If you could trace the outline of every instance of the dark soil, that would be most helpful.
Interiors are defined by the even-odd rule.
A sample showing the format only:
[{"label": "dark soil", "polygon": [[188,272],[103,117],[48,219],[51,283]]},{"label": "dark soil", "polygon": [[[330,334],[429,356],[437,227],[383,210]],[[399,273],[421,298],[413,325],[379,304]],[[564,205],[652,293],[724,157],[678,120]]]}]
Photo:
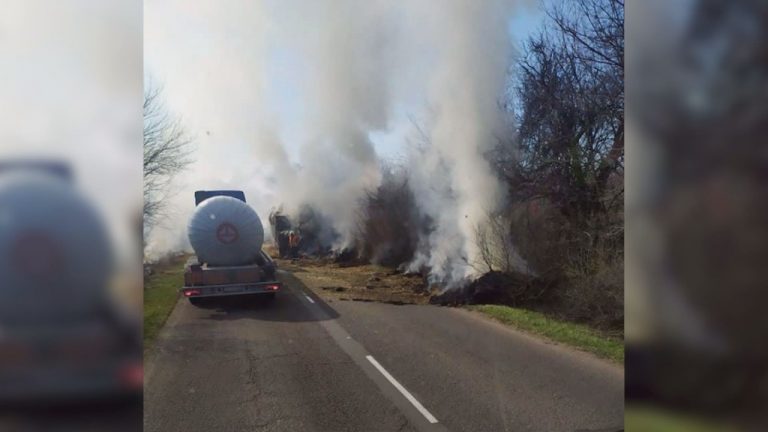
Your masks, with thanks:
[{"label": "dark soil", "polygon": [[555,283],[520,273],[489,272],[464,287],[450,290],[430,298],[430,303],[435,304],[451,306],[469,304],[499,304],[511,306],[531,306],[551,302],[554,293]]}]

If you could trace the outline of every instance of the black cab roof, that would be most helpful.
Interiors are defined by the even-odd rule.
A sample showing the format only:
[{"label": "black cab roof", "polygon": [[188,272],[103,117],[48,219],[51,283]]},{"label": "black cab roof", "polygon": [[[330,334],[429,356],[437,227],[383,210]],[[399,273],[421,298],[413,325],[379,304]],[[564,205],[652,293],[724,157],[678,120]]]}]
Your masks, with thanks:
[{"label": "black cab roof", "polygon": [[194,192],[195,198],[195,202],[196,206],[207,199],[216,196],[227,196],[235,198],[240,200],[246,202],[245,196],[243,191],[237,190],[225,190],[201,191],[203,190]]}]

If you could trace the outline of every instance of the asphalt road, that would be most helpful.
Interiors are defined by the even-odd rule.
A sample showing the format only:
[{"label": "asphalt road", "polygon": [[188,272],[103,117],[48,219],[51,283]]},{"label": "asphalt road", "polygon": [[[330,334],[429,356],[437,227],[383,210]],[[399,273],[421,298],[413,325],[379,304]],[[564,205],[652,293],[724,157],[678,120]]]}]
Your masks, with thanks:
[{"label": "asphalt road", "polygon": [[272,302],[225,301],[195,308],[182,299],[174,310],[145,363],[144,431],[548,431],[618,431],[623,425],[624,375],[622,369],[583,353],[546,343],[466,311],[440,307],[323,300],[288,273],[280,272],[287,288]]}]

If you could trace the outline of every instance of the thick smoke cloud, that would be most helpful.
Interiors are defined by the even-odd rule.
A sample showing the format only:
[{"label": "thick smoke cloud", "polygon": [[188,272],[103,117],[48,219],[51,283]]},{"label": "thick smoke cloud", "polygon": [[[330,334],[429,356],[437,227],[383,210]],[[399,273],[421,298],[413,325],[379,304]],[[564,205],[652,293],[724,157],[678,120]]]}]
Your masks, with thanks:
[{"label": "thick smoke cloud", "polygon": [[411,171],[417,180],[411,183],[423,211],[436,221],[435,230],[425,239],[411,268],[428,265],[437,281],[455,284],[472,275],[479,260],[479,251],[474,238],[477,225],[496,209],[503,196],[500,185],[483,156],[490,150],[504,125],[497,102],[504,89],[507,67],[510,55],[509,39],[506,30],[510,9],[505,2],[474,2],[452,1],[443,8],[432,11],[431,19],[424,22],[429,45],[436,47],[436,57],[427,73],[428,105],[432,108],[426,128],[421,130],[425,144],[410,157]]},{"label": "thick smoke cloud", "polygon": [[[274,1],[252,2],[233,0],[214,2],[172,0],[146,6],[146,73],[164,85],[169,108],[183,116],[184,123],[197,140],[196,163],[179,182],[172,217],[186,220],[193,209],[192,190],[222,187],[243,189],[263,219],[272,207],[282,203],[290,213],[307,203],[330,219],[340,236],[336,248],[350,244],[356,224],[355,211],[361,195],[381,182],[380,161],[370,135],[403,130],[402,119],[417,118],[425,139],[419,150],[405,153],[420,211],[434,221],[435,229],[423,240],[413,266],[428,265],[433,269],[436,280],[454,282],[471,275],[478,252],[474,242],[474,227],[496,207],[503,194],[484,156],[503,126],[497,103],[504,90],[511,49],[508,27],[513,4],[507,1],[450,0],[438,3],[424,0],[404,3],[384,1]],[[161,229],[150,241],[151,253],[185,246],[183,231]],[[276,86],[293,101],[289,116],[284,109],[270,105]],[[289,70],[269,66],[277,60]],[[183,226],[180,220],[170,225]]]}]

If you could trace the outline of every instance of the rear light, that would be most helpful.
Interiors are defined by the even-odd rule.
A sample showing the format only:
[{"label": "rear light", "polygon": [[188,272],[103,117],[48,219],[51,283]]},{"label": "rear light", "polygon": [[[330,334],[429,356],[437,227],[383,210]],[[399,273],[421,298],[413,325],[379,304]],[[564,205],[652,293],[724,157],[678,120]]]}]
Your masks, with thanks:
[{"label": "rear light", "polygon": [[280,285],[278,284],[274,284],[270,285],[267,285],[265,288],[270,291],[276,291],[280,289]]},{"label": "rear light", "polygon": [[118,372],[118,379],[121,385],[125,387],[134,389],[143,387],[143,367],[141,363],[136,363],[134,364],[129,364],[122,366]]},{"label": "rear light", "polygon": [[184,290],[183,292],[186,297],[195,296],[200,294],[200,290],[194,289],[187,289],[189,290]]}]

